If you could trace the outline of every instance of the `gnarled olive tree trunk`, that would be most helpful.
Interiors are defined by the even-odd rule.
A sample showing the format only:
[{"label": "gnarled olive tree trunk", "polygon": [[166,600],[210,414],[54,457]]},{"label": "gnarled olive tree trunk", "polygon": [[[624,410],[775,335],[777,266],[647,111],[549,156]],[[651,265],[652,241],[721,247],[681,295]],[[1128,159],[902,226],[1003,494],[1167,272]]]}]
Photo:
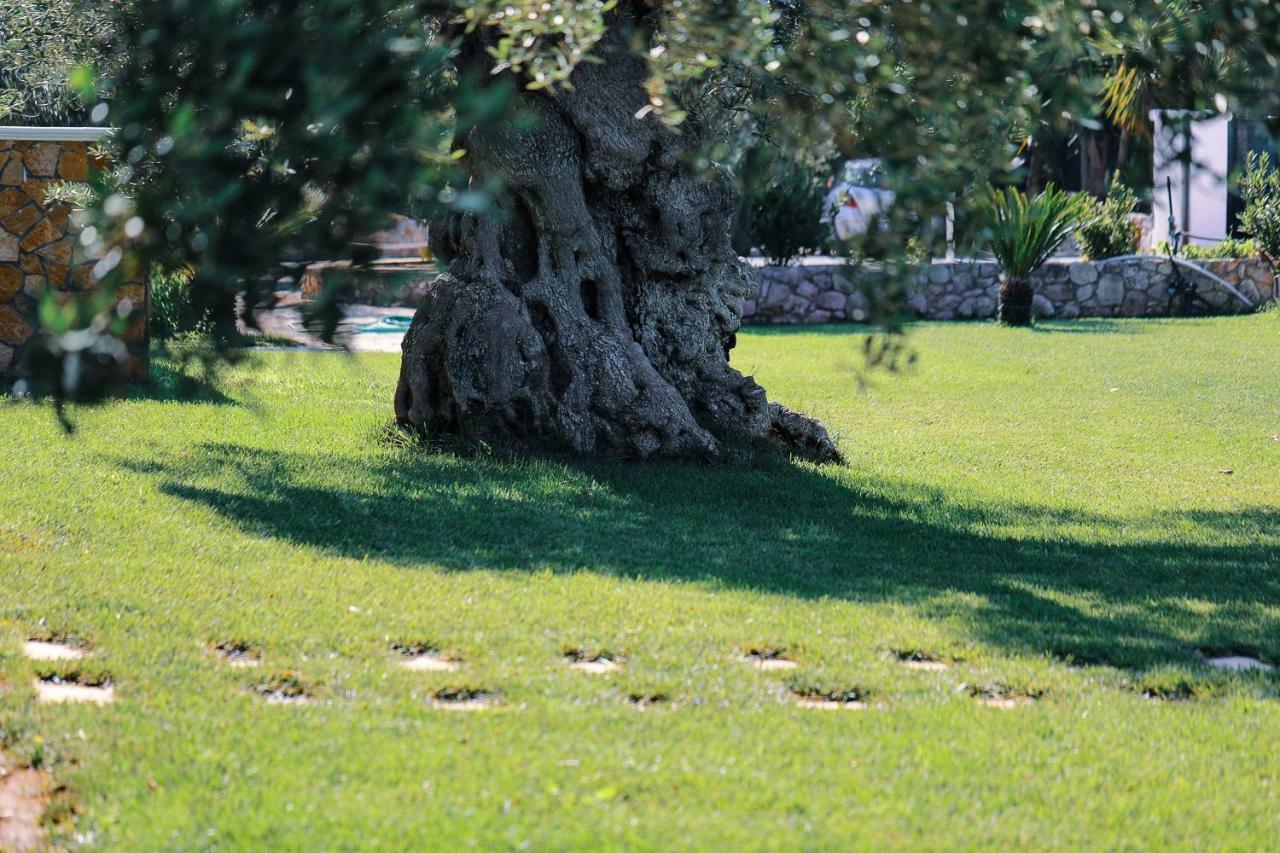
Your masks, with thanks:
[{"label": "gnarled olive tree trunk", "polygon": [[[697,142],[692,120],[673,130],[652,116],[636,118],[645,105],[646,62],[627,47],[633,21],[617,12],[594,60],[574,69],[570,87],[518,94],[512,118],[497,129],[474,130],[460,140],[474,180],[498,175],[506,185],[495,210],[486,215],[460,215],[432,225],[432,247],[451,264],[417,314],[403,344],[403,363],[394,405],[400,423],[435,437],[452,436],[510,453],[557,451],[616,457],[715,458],[724,440],[767,440],[802,458],[834,462],[840,455],[821,423],[768,401],[763,388],[728,365],[745,298],[754,290],[754,275],[730,247],[729,228],[735,197],[725,174],[696,174],[685,161]],[[487,71],[481,33],[459,53],[460,72]]]}]

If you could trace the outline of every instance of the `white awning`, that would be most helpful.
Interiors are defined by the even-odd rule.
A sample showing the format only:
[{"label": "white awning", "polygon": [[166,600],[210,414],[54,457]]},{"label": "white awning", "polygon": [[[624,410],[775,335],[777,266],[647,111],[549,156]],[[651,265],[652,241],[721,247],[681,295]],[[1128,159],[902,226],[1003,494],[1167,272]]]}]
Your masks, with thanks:
[{"label": "white awning", "polygon": [[111,132],[112,128],[96,127],[38,127],[16,126],[0,126],[0,140],[17,141],[77,141],[94,142],[100,140]]}]

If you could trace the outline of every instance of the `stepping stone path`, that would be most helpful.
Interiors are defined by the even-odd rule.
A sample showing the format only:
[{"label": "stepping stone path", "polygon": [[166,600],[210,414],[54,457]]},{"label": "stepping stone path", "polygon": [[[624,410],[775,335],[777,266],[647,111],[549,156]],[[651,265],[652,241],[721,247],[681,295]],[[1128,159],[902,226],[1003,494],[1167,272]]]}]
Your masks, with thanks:
[{"label": "stepping stone path", "polygon": [[[114,689],[109,680],[85,683],[77,677],[49,674],[35,679],[34,686],[39,702],[51,704],[75,703],[110,704],[114,699]],[[23,643],[22,652],[28,659],[42,661],[67,661],[83,659],[86,655],[85,650],[64,642],[31,639]]]},{"label": "stepping stone path", "polygon": [[469,689],[451,689],[436,691],[431,698],[431,704],[434,708],[450,711],[476,711],[496,707],[500,702],[500,695],[492,691]]},{"label": "stepping stone path", "polygon": [[43,816],[56,782],[47,771],[31,768],[20,769],[8,756],[0,754],[0,850],[7,851],[49,850],[42,823]]},{"label": "stepping stone path", "polygon": [[114,687],[108,680],[97,684],[84,684],[72,679],[64,679],[60,676],[54,675],[37,679],[34,684],[39,702],[52,704],[73,703],[90,703],[98,705],[105,705],[114,701]]},{"label": "stepping stone path", "polygon": [[419,644],[407,646],[396,644],[392,649],[404,658],[401,663],[402,668],[414,671],[454,672],[461,669],[462,662],[452,657],[444,655],[436,647],[423,644]]},{"label": "stepping stone path", "polygon": [[574,670],[592,674],[603,674],[615,672],[621,669],[621,662],[608,653],[593,655],[576,649],[565,652],[565,657],[569,667]]},{"label": "stepping stone path", "polygon": [[1221,669],[1236,672],[1256,671],[1269,672],[1276,667],[1252,657],[1239,655],[1208,658],[1207,663],[1211,666]]},{"label": "stepping stone path", "polygon": [[764,671],[771,671],[795,669],[800,665],[796,662],[787,658],[784,649],[770,648],[762,649],[749,649],[744,658],[757,669]]},{"label": "stepping stone path", "polygon": [[823,710],[860,710],[868,708],[864,693],[856,688],[855,690],[827,692],[812,690],[794,690],[792,694],[794,703],[799,707],[803,708]]},{"label": "stepping stone path", "polygon": [[35,639],[26,641],[23,645],[23,653],[28,659],[43,661],[79,660],[85,658],[85,652],[81,649],[66,643]]}]

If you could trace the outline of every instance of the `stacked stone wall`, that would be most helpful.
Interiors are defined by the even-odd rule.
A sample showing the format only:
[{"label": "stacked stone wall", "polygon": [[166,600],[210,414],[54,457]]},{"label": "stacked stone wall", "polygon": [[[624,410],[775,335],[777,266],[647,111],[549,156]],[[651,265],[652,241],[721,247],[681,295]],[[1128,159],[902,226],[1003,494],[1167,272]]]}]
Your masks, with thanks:
[{"label": "stacked stone wall", "polygon": [[[93,166],[88,140],[55,138],[66,134],[51,129],[49,139],[33,138],[42,131],[24,128],[0,128],[0,377],[12,377],[20,372],[24,356],[39,334],[38,306],[49,292],[63,299],[94,289],[93,262],[83,256],[68,206],[48,198],[51,187],[61,182],[84,182]],[[136,378],[145,370],[146,310],[137,310],[125,337],[133,355],[130,371]],[[145,286],[131,283],[116,292],[117,303],[126,300],[137,309],[145,309],[147,296]]]},{"label": "stacked stone wall", "polygon": [[[1170,312],[1169,284],[1173,279],[1171,261],[1156,255],[1094,261],[1056,260],[1044,266],[1033,278],[1037,316],[1050,318],[1168,316]],[[816,263],[810,259],[806,263],[785,267],[758,266],[759,281],[756,293],[744,305],[744,320],[749,323],[803,324],[866,319],[866,301],[863,294],[878,272],[833,261]],[[918,317],[938,320],[994,318],[1001,275],[997,264],[987,261],[934,262],[916,271],[907,305]],[[1260,259],[1197,261],[1195,266],[1227,282],[1257,306],[1278,297],[1270,267]],[[1244,313],[1251,309],[1206,274],[1182,267],[1184,277],[1195,282],[1207,305],[1199,307],[1207,313]]]}]

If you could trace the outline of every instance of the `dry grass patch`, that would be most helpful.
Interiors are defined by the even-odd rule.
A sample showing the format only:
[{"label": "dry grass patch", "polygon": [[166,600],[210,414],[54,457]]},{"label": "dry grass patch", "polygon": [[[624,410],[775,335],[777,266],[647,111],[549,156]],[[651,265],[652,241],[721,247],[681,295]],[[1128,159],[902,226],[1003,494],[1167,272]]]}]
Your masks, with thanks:
[{"label": "dry grass patch", "polygon": [[7,756],[0,754],[0,851],[25,851],[49,849],[43,824],[43,819],[57,786],[53,776],[45,770],[31,767],[21,768]]}]

